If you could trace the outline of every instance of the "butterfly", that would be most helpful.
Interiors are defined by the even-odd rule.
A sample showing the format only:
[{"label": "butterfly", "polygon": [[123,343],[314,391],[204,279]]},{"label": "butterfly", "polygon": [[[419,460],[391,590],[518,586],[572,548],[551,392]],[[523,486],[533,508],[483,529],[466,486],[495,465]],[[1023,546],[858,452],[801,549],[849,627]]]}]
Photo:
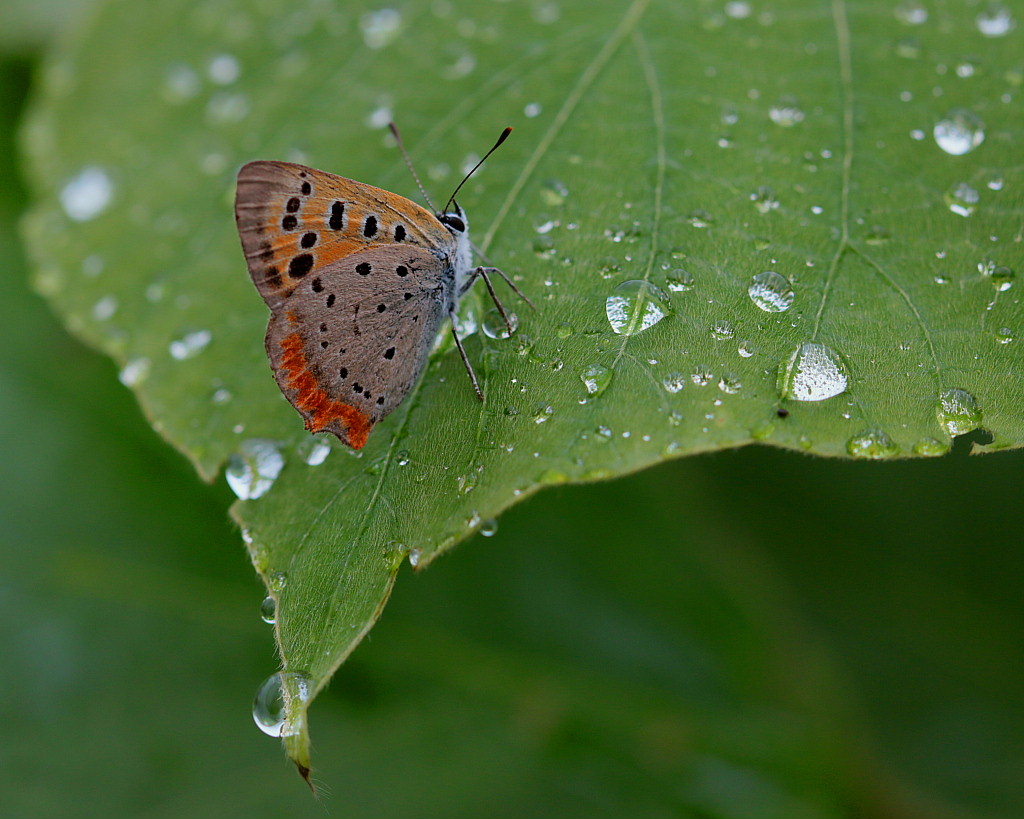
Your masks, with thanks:
[{"label": "butterfly", "polygon": [[[329,431],[355,450],[363,448],[374,425],[400,405],[419,380],[440,327],[446,319],[454,320],[460,300],[479,277],[483,279],[511,334],[513,326],[493,287],[490,275],[500,275],[518,295],[534,306],[499,268],[474,266],[467,215],[454,199],[463,184],[512,131],[507,127],[495,144],[460,183],[442,211],[431,211],[398,194],[299,164],[277,161],[254,161],[243,166],[238,174],[235,205],[236,221],[251,279],[271,311],[265,344],[276,382],[312,432]],[[453,324],[455,342],[480,400],[484,398],[471,365]],[[426,201],[433,208],[393,123],[391,130]]]}]

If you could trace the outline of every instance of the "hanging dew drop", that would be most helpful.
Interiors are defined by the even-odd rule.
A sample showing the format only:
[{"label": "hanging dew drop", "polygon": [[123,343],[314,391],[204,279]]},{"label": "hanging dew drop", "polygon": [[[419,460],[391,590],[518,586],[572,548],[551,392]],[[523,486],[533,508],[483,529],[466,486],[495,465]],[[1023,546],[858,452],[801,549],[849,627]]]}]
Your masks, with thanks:
[{"label": "hanging dew drop", "polygon": [[257,727],[266,734],[273,737],[285,736],[287,720],[293,715],[298,716],[311,696],[311,683],[306,675],[296,672],[278,672],[267,678],[258,688],[253,703],[253,717]]},{"label": "hanging dew drop", "polygon": [[646,281],[634,280],[621,283],[606,300],[606,314],[612,330],[619,335],[631,336],[650,328],[672,313],[672,309],[668,298],[660,289]]},{"label": "hanging dew drop", "polygon": [[276,624],[277,606],[276,600],[273,597],[268,595],[262,602],[260,606],[260,615],[262,620],[268,624]]},{"label": "hanging dew drop", "polygon": [[951,437],[971,432],[981,426],[983,418],[983,414],[974,395],[962,389],[948,389],[939,394],[936,406],[936,412],[939,423]]},{"label": "hanging dew drop", "polygon": [[493,518],[482,521],[479,531],[482,537],[492,537],[498,532],[498,523],[496,519]]}]

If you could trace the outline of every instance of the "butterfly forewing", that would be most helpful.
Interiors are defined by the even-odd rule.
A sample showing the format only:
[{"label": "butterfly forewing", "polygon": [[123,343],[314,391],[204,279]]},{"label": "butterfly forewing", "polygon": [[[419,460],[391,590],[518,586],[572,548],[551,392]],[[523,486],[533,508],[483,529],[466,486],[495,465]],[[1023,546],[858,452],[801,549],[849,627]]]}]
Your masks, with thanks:
[{"label": "butterfly forewing", "polygon": [[450,257],[455,247],[450,234],[429,211],[400,195],[298,164],[273,161],[259,161],[247,164],[239,172],[235,206],[236,218],[251,277],[270,308],[277,309],[298,285],[315,273],[352,255],[379,245],[395,245],[426,249],[441,258]]},{"label": "butterfly forewing", "polygon": [[295,284],[279,310],[275,308],[265,342],[281,390],[305,418],[307,427],[313,432],[330,431],[354,448],[361,448],[374,424],[394,409],[404,399],[419,378],[437,332],[452,298],[453,275],[450,267],[439,266],[437,258],[424,248],[394,244],[356,253],[314,271]]}]

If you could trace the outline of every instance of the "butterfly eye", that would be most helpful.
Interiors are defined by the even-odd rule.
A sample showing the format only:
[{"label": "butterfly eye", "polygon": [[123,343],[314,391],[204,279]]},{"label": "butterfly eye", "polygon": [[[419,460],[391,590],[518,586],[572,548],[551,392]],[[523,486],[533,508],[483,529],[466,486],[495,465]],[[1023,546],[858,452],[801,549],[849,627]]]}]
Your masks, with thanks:
[{"label": "butterfly eye", "polygon": [[466,227],[463,219],[456,215],[452,214],[444,214],[440,217],[440,221],[447,226],[460,233],[465,231]]}]

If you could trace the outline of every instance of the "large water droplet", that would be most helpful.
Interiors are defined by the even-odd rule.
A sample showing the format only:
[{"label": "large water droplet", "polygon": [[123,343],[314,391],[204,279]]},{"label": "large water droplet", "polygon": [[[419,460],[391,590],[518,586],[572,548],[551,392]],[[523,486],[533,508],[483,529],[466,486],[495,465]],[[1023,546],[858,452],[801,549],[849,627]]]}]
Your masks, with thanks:
[{"label": "large water droplet", "polygon": [[781,397],[801,401],[822,401],[840,394],[845,391],[848,385],[848,375],[843,361],[835,351],[823,344],[810,342],[799,345],[781,364],[778,373],[777,386]]},{"label": "large water droplet", "polygon": [[765,271],[754,276],[748,288],[748,294],[753,303],[762,310],[768,312],[784,312],[792,306],[795,298],[795,293],[786,278],[774,271]]},{"label": "large water droplet", "polygon": [[579,377],[583,383],[588,394],[595,397],[600,395],[606,390],[612,379],[613,371],[605,366],[598,364],[591,364],[584,368]]},{"label": "large water droplet", "polygon": [[[511,334],[518,328],[518,316],[514,313],[507,313],[509,321],[507,325],[500,311],[495,307],[487,311],[481,323],[481,328],[486,336],[492,339],[505,339],[510,338]],[[510,332],[509,325],[512,327]]]},{"label": "large water droplet", "polygon": [[631,336],[648,329],[659,322],[672,312],[668,297],[660,289],[646,281],[634,280],[621,283],[606,300],[606,315],[613,331],[622,335]]},{"label": "large water droplet", "polygon": [[961,182],[946,192],[945,200],[950,211],[963,217],[968,217],[973,214],[980,200],[980,195],[977,189],[965,182]]},{"label": "large water droplet", "polygon": [[105,170],[97,166],[87,166],[64,185],[59,194],[61,204],[68,216],[75,221],[86,221],[96,218],[107,208],[113,198],[114,188],[112,180]]},{"label": "large water droplet", "polygon": [[974,396],[965,390],[957,389],[948,389],[940,393],[936,406],[936,412],[939,423],[951,437],[971,432],[979,427],[983,419],[983,414]]},{"label": "large water droplet", "polygon": [[256,499],[265,494],[273,485],[284,465],[284,458],[273,441],[262,439],[249,439],[242,442],[239,451],[231,455],[225,474],[228,484],[238,497],[244,500]]},{"label": "large water droplet", "polygon": [[876,429],[864,431],[853,436],[847,441],[847,453],[856,458],[882,459],[894,456],[899,453],[899,447],[884,431]]},{"label": "large water droplet", "polygon": [[942,150],[951,155],[963,155],[973,150],[983,143],[985,137],[984,124],[977,115],[966,109],[954,109],[945,118],[936,123],[933,129],[933,135],[937,144]]},{"label": "large water droplet", "polygon": [[302,704],[308,702],[311,694],[311,685],[308,677],[298,672],[278,672],[267,678],[258,688],[253,703],[253,717],[256,724],[267,735],[275,737],[282,736],[289,713],[301,708]]}]

